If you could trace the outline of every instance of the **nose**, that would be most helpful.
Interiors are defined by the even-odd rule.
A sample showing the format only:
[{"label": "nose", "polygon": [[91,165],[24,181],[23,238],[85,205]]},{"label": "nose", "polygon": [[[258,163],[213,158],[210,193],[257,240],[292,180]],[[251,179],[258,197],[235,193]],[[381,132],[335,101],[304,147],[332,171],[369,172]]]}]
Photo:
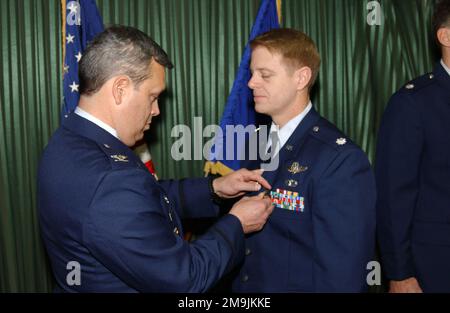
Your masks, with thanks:
[{"label": "nose", "polygon": [[158,100],[156,100],[152,105],[151,115],[152,117],[157,116],[161,113],[160,112],[158,104]]},{"label": "nose", "polygon": [[254,89],[256,88],[255,75],[253,74],[250,79],[248,83],[248,87],[253,90]]}]

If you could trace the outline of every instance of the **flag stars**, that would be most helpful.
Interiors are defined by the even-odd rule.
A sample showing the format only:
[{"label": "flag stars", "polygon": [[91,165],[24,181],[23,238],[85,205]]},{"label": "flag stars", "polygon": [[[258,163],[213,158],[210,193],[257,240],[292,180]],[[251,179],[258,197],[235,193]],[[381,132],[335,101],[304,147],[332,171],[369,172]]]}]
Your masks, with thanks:
[{"label": "flag stars", "polygon": [[81,52],[78,52],[77,56],[76,54],[75,56],[77,60],[77,64],[81,59],[82,55]]},{"label": "flag stars", "polygon": [[72,43],[75,41],[73,41],[75,37],[70,34],[68,34],[67,38],[66,36],[67,43]]},{"label": "flag stars", "polygon": [[71,92],[78,92],[78,89],[79,85],[75,83],[75,81],[73,81],[73,83],[70,85],[68,86],[71,88]]},{"label": "flag stars", "polygon": [[67,7],[70,11],[70,13],[77,13],[78,8],[78,4],[77,6],[76,2],[71,2],[69,6]]},{"label": "flag stars", "polygon": [[69,66],[68,65],[64,65],[63,70],[64,70],[64,74],[68,73],[69,71]]}]

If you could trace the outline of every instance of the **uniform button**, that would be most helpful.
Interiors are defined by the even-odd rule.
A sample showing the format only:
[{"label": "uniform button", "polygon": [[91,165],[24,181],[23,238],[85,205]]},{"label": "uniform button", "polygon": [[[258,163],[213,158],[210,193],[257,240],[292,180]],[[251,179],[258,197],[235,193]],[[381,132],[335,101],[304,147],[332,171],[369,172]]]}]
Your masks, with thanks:
[{"label": "uniform button", "polygon": [[171,203],[170,202],[167,196],[164,196],[164,199],[167,204]]},{"label": "uniform button", "polygon": [[316,125],[313,129],[313,131],[317,133],[319,131],[319,127],[317,126]]},{"label": "uniform button", "polygon": [[251,250],[248,248],[246,248],[245,253],[246,257],[247,256],[251,254]]},{"label": "uniform button", "polygon": [[242,282],[247,282],[249,278],[248,275],[244,275],[241,279]]}]

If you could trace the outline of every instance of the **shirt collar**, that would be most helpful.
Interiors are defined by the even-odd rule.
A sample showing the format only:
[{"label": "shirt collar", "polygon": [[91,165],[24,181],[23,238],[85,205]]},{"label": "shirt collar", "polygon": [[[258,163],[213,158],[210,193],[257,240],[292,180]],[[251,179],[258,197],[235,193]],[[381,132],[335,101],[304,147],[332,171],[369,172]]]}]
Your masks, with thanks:
[{"label": "shirt collar", "polygon": [[441,60],[441,64],[447,72],[450,76],[450,68],[446,65],[442,59]]},{"label": "shirt collar", "polygon": [[[277,145],[274,155],[281,149],[301,122],[310,111],[312,107],[312,103],[310,100],[307,107],[299,114],[293,118],[280,129],[273,121],[270,130],[270,134],[273,130],[278,132],[279,145]],[[267,147],[270,147],[272,143],[271,137],[269,136]]]},{"label": "shirt collar", "polygon": [[74,112],[76,114],[90,121],[106,131],[118,139],[117,131],[113,128],[99,119],[77,106]]}]

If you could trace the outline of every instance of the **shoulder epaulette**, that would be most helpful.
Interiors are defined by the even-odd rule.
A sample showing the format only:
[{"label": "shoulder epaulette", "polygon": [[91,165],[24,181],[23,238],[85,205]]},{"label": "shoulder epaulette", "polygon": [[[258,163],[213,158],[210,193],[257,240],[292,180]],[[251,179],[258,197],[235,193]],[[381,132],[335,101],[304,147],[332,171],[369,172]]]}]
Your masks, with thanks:
[{"label": "shoulder epaulette", "polygon": [[324,119],[322,119],[311,129],[310,134],[317,139],[331,147],[336,150],[345,149],[345,148],[354,146],[354,144],[351,140],[332,124]]},{"label": "shoulder epaulette", "polygon": [[130,167],[140,167],[139,163],[135,162],[135,157],[131,156],[126,152],[115,149],[113,147],[106,143],[100,144],[102,143],[97,143],[100,148],[105,154],[107,158],[108,158],[113,169],[117,168]]},{"label": "shoulder epaulette", "polygon": [[424,75],[423,75],[407,83],[401,90],[404,92],[413,93],[418,91],[434,83],[435,82],[434,75],[433,73],[429,73]]}]

